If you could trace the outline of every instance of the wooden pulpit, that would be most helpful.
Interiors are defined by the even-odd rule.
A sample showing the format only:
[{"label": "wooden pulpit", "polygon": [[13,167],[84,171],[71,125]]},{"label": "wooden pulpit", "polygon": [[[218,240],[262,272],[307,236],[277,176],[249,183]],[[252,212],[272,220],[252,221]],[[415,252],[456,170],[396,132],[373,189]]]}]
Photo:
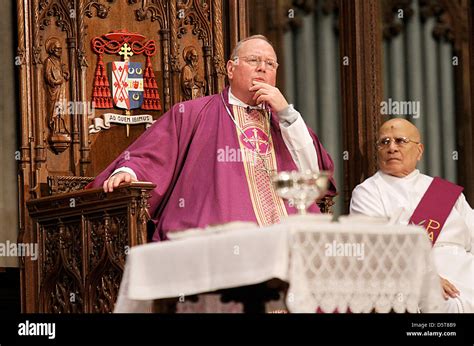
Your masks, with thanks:
[{"label": "wooden pulpit", "polygon": [[102,189],[95,189],[66,193],[29,201],[26,206],[33,221],[33,227],[30,240],[39,245],[40,252],[37,260],[29,265],[29,284],[26,288],[27,303],[38,312],[67,313],[103,313],[112,312],[117,298],[126,256],[131,246],[147,243],[147,224],[148,218],[147,203],[149,192],[155,187],[152,183],[127,183],[106,194]]}]

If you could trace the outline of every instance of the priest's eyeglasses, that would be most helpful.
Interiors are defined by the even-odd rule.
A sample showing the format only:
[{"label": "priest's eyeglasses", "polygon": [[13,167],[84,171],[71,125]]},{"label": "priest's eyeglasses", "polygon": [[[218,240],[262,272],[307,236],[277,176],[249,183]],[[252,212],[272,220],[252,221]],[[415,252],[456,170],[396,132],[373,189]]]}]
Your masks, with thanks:
[{"label": "priest's eyeglasses", "polygon": [[275,60],[271,59],[264,59],[261,57],[250,55],[252,56],[240,57],[234,57],[234,61],[238,61],[238,59],[242,59],[243,60],[250,65],[255,67],[260,66],[261,63],[264,62],[266,67],[267,68],[271,70],[275,70],[277,69],[279,65]]},{"label": "priest's eyeglasses", "polygon": [[396,137],[394,138],[386,137],[377,141],[376,144],[377,149],[381,150],[390,147],[392,141],[394,142],[396,146],[401,147],[405,146],[406,145],[411,142],[416,144],[420,144],[420,142],[417,142],[410,139],[406,137]]}]

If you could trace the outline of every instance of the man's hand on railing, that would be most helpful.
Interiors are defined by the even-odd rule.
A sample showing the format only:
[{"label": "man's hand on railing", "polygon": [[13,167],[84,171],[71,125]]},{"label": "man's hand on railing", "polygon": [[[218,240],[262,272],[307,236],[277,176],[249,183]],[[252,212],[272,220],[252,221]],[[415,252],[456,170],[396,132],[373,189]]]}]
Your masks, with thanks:
[{"label": "man's hand on railing", "polygon": [[112,192],[114,188],[119,186],[123,182],[127,183],[132,182],[136,182],[137,180],[131,174],[124,172],[119,172],[109,177],[103,184],[103,185],[104,192]]}]

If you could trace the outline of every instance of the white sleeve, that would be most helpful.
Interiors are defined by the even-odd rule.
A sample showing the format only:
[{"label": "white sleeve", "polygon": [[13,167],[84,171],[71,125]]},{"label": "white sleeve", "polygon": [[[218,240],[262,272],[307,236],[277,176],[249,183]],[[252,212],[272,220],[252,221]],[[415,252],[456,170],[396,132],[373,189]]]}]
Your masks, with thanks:
[{"label": "white sleeve", "polygon": [[296,112],[297,118],[291,125],[287,126],[284,125],[280,127],[283,139],[296,165],[300,171],[310,170],[312,171],[319,172],[318,158],[317,156],[316,149],[313,143],[313,140],[303,119],[299,112],[292,107],[291,107],[289,112]]},{"label": "white sleeve", "polygon": [[357,186],[353,191],[350,203],[350,214],[362,214],[367,216],[378,217],[386,217],[381,199],[372,191],[370,191],[368,187],[363,184]]},{"label": "white sleeve", "polygon": [[123,166],[125,167],[120,167],[115,170],[110,176],[112,176],[116,174],[121,172],[128,173],[136,180],[138,180],[136,175],[134,171],[131,168],[127,167]]}]

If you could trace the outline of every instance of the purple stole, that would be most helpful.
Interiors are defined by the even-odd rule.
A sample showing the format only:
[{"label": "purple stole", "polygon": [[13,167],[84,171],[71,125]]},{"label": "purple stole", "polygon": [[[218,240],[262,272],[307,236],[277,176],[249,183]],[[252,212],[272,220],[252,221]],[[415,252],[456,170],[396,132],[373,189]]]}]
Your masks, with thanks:
[{"label": "purple stole", "polygon": [[425,228],[432,243],[434,245],[456,201],[464,188],[438,177],[435,177],[419,203],[410,219],[409,224],[413,224],[421,226]]}]

